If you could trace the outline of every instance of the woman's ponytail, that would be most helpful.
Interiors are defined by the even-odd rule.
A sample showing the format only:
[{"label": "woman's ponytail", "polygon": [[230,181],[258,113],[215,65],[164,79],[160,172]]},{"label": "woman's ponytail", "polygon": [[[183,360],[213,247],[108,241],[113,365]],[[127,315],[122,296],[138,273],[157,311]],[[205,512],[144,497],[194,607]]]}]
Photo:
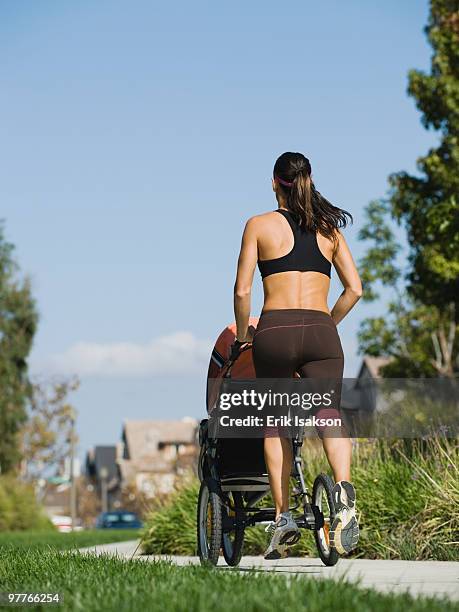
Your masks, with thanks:
[{"label": "woman's ponytail", "polygon": [[298,216],[301,225],[308,229],[312,229],[314,224],[314,216],[312,200],[312,184],[311,177],[305,165],[296,175],[293,181],[292,187],[289,189],[287,202],[289,209]]},{"label": "woman's ponytail", "polygon": [[310,231],[319,232],[332,240],[336,240],[336,229],[347,225],[349,219],[352,223],[352,214],[333,205],[317,191],[311,178],[311,166],[309,161],[303,154],[286,152],[277,159],[274,168],[274,177],[278,182],[286,200],[287,206],[297,218],[300,225]]}]

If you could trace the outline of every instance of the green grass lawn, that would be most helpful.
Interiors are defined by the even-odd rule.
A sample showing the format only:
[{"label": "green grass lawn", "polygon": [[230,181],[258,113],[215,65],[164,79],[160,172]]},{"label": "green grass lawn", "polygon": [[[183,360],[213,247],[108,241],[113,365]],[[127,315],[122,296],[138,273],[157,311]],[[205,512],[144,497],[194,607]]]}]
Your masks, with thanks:
[{"label": "green grass lawn", "polygon": [[61,550],[79,548],[100,544],[130,540],[136,540],[139,536],[138,530],[106,530],[92,530],[69,533],[62,533],[55,531],[28,531],[0,532],[0,549],[14,547],[14,549],[45,549],[49,548]]},{"label": "green grass lawn", "polygon": [[64,609],[92,611],[111,610],[163,610],[168,612],[253,611],[264,612],[286,610],[326,611],[335,609],[363,612],[408,612],[447,612],[458,609],[452,603],[426,598],[414,600],[407,595],[384,595],[343,582],[310,579],[295,576],[288,578],[270,574],[204,568],[195,566],[177,567],[164,562],[124,561],[108,556],[95,557],[78,553],[36,549],[11,551],[3,547],[0,551],[0,580],[3,591],[60,592],[64,597]]},{"label": "green grass lawn", "polygon": [[64,602],[60,609],[92,611],[119,611],[210,612],[223,611],[266,612],[284,610],[323,612],[334,610],[360,612],[449,612],[458,609],[455,605],[446,601],[423,598],[414,600],[409,595],[384,595],[343,582],[310,579],[299,576],[288,577],[250,571],[240,572],[228,569],[209,569],[198,566],[177,567],[164,562],[151,563],[143,560],[125,561],[112,557],[87,555],[72,551],[62,551],[32,547],[27,550],[22,545],[17,550],[11,546],[0,548],[0,582],[2,591],[18,592],[62,593]]},{"label": "green grass lawn", "polygon": [[[317,580],[300,576],[288,577],[251,571],[240,572],[230,569],[210,569],[197,566],[177,567],[166,562],[130,561],[107,556],[84,555],[72,549],[104,543],[134,539],[138,532],[116,530],[101,530],[64,534],[56,532],[12,532],[0,533],[0,591],[19,592],[61,593],[64,601],[60,609],[92,611],[127,611],[148,610],[170,612],[192,612],[223,611],[266,612],[284,610],[327,612],[331,610],[370,612],[449,612],[457,609],[452,603],[436,599],[421,598],[413,599],[407,595],[385,595],[344,582]],[[39,607],[26,609],[45,609]]]}]

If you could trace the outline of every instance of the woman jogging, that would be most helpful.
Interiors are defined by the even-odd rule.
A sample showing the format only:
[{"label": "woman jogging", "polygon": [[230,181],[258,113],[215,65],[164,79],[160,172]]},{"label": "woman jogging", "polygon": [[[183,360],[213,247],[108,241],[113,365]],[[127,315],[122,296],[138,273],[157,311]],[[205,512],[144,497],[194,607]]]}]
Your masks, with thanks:
[{"label": "woman jogging", "polygon": [[[317,191],[312,180],[310,162],[302,153],[285,152],[277,160],[274,167],[272,185],[279,209],[250,218],[244,229],[234,292],[234,305],[237,330],[237,342],[253,342],[253,357],[257,378],[288,378],[297,374],[307,378],[329,378],[341,380],[343,375],[343,352],[336,326],[354,306],[362,294],[361,282],[350,251],[339,228],[346,226],[350,214],[334,206]],[[359,533],[355,512],[356,497],[350,474],[352,445],[348,435],[325,429],[319,433],[336,483],[333,492],[336,516],[331,526],[330,542],[341,555],[356,547]],[[298,528],[289,511],[289,484],[292,462],[292,441],[278,435],[264,438],[265,457],[277,517],[269,529],[272,536],[264,558],[275,559],[286,555],[287,547],[299,539]],[[252,282],[257,261],[263,280],[264,304],[255,334],[249,324]],[[332,264],[345,288],[330,312],[327,303]]]}]

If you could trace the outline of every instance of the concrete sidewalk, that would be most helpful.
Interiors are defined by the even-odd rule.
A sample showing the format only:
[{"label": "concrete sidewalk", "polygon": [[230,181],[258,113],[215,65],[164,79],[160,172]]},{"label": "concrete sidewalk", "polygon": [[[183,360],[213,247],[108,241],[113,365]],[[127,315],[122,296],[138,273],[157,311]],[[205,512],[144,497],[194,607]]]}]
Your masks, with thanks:
[{"label": "concrete sidewalk", "polygon": [[[459,562],[377,560],[353,559],[341,559],[335,567],[325,567],[319,559],[311,558],[296,558],[292,557],[275,561],[266,561],[261,557],[244,556],[236,571],[247,571],[251,569],[287,575],[300,575],[312,578],[328,578],[339,579],[344,578],[352,582],[358,582],[363,587],[370,587],[382,592],[391,592],[400,593],[408,591],[414,596],[421,595],[442,597],[446,596],[454,600],[459,600]],[[96,554],[113,554],[125,559],[134,558],[144,561],[169,560],[178,565],[198,564],[200,560],[196,557],[156,555],[141,555],[137,540],[85,548],[80,551]],[[235,568],[228,568],[221,557],[218,567],[223,571],[235,571]]]}]

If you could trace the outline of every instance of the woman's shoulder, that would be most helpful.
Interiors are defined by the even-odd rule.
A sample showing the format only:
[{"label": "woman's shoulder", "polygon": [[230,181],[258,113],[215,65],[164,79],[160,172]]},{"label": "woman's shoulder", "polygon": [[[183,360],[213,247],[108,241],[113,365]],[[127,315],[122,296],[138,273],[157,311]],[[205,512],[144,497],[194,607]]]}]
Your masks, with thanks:
[{"label": "woman's shoulder", "polygon": [[246,221],[246,226],[258,227],[262,227],[267,224],[278,221],[282,217],[275,211],[269,211],[267,212],[258,214],[251,217]]}]

